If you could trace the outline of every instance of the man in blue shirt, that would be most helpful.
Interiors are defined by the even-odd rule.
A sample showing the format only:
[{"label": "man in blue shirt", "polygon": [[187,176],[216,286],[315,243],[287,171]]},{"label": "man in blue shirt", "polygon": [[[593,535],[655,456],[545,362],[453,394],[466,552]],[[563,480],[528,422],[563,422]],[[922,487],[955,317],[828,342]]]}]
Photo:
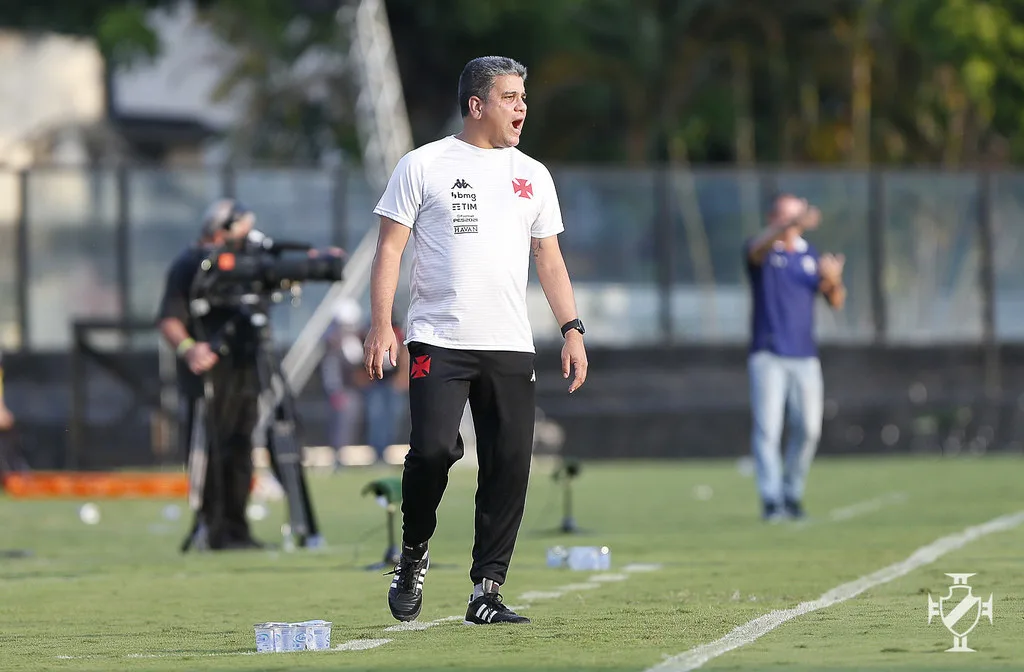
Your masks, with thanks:
[{"label": "man in blue shirt", "polygon": [[[816,229],[820,221],[820,211],[802,199],[785,193],[776,198],[765,229],[745,243],[744,251],[752,295],[752,330],[748,365],[750,377],[752,416],[752,447],[764,519],[774,522],[786,515],[795,518],[803,517],[802,500],[805,480],[820,437],[823,411],[823,381],[814,333],[814,313],[816,297],[820,293],[835,310],[844,305],[846,292],[842,279],[843,255],[821,254],[801,236],[804,231]],[[780,444],[784,424],[788,424],[789,434],[783,463]]]}]

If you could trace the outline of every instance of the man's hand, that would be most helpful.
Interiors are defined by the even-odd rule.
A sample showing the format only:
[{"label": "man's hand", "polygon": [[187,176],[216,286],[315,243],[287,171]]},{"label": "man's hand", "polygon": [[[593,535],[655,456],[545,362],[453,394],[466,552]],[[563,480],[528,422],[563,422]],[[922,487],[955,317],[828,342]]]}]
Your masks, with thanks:
[{"label": "man's hand", "polygon": [[192,372],[197,375],[203,374],[213,368],[219,360],[218,355],[212,351],[208,343],[202,342],[196,342],[185,354],[185,360]]},{"label": "man's hand", "polygon": [[823,280],[831,285],[838,285],[841,281],[845,263],[845,258],[843,254],[835,255],[829,253],[821,256],[819,260],[819,272]]},{"label": "man's hand", "polygon": [[0,431],[6,431],[10,429],[14,426],[15,419],[13,415],[7,407],[0,402]]},{"label": "man's hand", "polygon": [[819,260],[820,287],[819,288],[832,308],[838,310],[845,306],[846,290],[843,284],[842,276],[845,260],[843,255],[824,254]]},{"label": "man's hand", "polygon": [[797,224],[803,231],[814,230],[818,228],[821,220],[821,213],[819,208],[815,206],[810,206],[804,214],[797,219]]},{"label": "man's hand", "polygon": [[568,378],[572,369],[574,376],[568,390],[570,394],[580,388],[586,380],[588,365],[582,334],[575,330],[571,330],[567,332],[561,353],[561,357],[563,378]]},{"label": "man's hand", "polygon": [[820,212],[817,218],[810,213],[812,209],[804,198],[787,197],[779,200],[776,204],[773,216],[774,223],[765,227],[763,231],[750,241],[747,254],[749,262],[758,266],[762,264],[775,243],[784,239],[791,228],[795,228],[799,232],[816,227],[820,220]]},{"label": "man's hand", "polygon": [[364,368],[371,379],[383,379],[383,364],[386,355],[392,367],[397,366],[398,360],[398,343],[394,328],[390,325],[374,325],[370,330],[364,342]]}]

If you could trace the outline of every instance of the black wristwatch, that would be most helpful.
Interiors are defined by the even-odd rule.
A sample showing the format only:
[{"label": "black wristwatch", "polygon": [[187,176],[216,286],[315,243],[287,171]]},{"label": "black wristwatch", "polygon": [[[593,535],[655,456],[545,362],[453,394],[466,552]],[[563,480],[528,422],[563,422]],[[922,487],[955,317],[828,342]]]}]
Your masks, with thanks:
[{"label": "black wristwatch", "polygon": [[577,330],[581,334],[585,334],[586,332],[583,322],[577,318],[562,325],[561,332],[563,338],[566,336],[567,332],[573,329]]}]

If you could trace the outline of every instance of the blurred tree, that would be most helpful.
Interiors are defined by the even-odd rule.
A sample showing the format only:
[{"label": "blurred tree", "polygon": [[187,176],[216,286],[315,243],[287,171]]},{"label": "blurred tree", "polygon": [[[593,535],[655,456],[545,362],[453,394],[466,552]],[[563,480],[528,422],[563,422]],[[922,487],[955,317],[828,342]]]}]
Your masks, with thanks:
[{"label": "blurred tree", "polygon": [[[418,145],[458,128],[456,81],[466,61],[479,55],[503,53],[529,66],[530,117],[522,148],[544,160],[643,163],[661,161],[715,162],[748,165],[756,162],[865,164],[874,163],[962,165],[1024,158],[1024,0],[557,0],[386,0],[415,140]],[[341,0],[198,0],[203,18],[237,53],[219,93],[245,92],[252,104],[235,137],[239,157],[280,161],[316,161],[331,147],[358,151],[350,113],[352,97],[345,71],[347,41],[334,16]],[[0,25],[94,36],[111,63],[122,63],[155,55],[160,45],[146,24],[146,11],[176,1],[39,0],[0,6]]]},{"label": "blurred tree", "polygon": [[891,0],[886,3],[887,38],[894,46],[895,59],[879,70],[878,95],[883,106],[878,114],[889,122],[892,134],[883,160],[938,164],[952,167],[968,163],[1005,158],[1008,148],[1020,159],[1024,154],[1024,60],[1024,1],[1011,0]]},{"label": "blurred tree", "polygon": [[[529,72],[527,85],[531,112],[527,122],[529,130],[524,134],[523,149],[551,156],[554,152],[544,150],[544,143],[548,138],[539,127],[546,124],[546,106],[534,113],[537,97],[547,86],[537,68],[556,46],[577,39],[578,32],[572,24],[574,13],[587,0],[436,0],[428,3],[421,0],[387,0],[388,15],[414,135],[417,144],[433,140],[455,129],[459,122],[457,95],[457,83],[463,67],[471,58],[487,55],[502,55],[515,58],[527,65]],[[555,126],[560,130],[579,125],[575,119],[567,124],[556,121]],[[599,115],[604,101],[598,99],[592,109]]]},{"label": "blurred tree", "polygon": [[316,165],[339,149],[358,162],[360,153],[352,112],[353,95],[347,74],[347,37],[335,17],[338,3],[327,0],[220,0],[200,13],[200,19],[231,48],[225,76],[214,93],[215,100],[241,93],[247,102],[245,115],[231,132],[232,159],[248,162],[265,162]]},{"label": "blurred tree", "polygon": [[[629,163],[639,164],[654,158],[663,158],[667,126],[676,124],[684,107],[709,70],[707,36],[720,12],[716,0],[695,0],[683,3],[671,3],[660,0],[636,0],[630,4],[610,0],[588,0],[577,5],[569,19],[577,34],[577,40],[564,40],[539,64],[538,73],[543,89],[537,97],[542,103],[559,109],[563,118],[576,117],[577,121],[563,129],[555,129],[544,145],[563,146],[585,144],[594,132],[592,126],[578,121],[591,119],[604,112],[611,124],[609,139],[618,144],[617,153]],[[601,98],[609,103],[605,110],[595,109],[590,102]]]}]

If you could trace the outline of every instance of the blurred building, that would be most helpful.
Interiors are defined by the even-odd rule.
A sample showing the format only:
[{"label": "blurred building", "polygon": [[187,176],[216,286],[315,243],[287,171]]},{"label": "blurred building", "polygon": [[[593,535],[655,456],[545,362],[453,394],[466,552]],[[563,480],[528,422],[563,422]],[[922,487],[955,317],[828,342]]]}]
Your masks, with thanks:
[{"label": "blurred building", "polygon": [[211,96],[231,53],[203,27],[197,24],[191,3],[183,2],[172,10],[154,11],[150,19],[162,46],[161,55],[153,61],[109,73],[97,46],[91,39],[52,34],[32,34],[0,29],[0,96],[5,102],[0,108],[0,167],[20,169],[35,165],[79,166],[89,164],[113,164],[128,158],[131,162],[175,166],[199,165],[216,159],[218,140],[238,113],[238,101],[211,103]]},{"label": "blurred building", "polygon": [[16,168],[25,168],[36,163],[52,161],[80,163],[87,155],[87,149],[96,137],[104,134],[103,124],[106,114],[103,59],[91,40],[55,35],[30,35],[0,30],[0,97],[5,102],[0,108],[0,164]]}]

